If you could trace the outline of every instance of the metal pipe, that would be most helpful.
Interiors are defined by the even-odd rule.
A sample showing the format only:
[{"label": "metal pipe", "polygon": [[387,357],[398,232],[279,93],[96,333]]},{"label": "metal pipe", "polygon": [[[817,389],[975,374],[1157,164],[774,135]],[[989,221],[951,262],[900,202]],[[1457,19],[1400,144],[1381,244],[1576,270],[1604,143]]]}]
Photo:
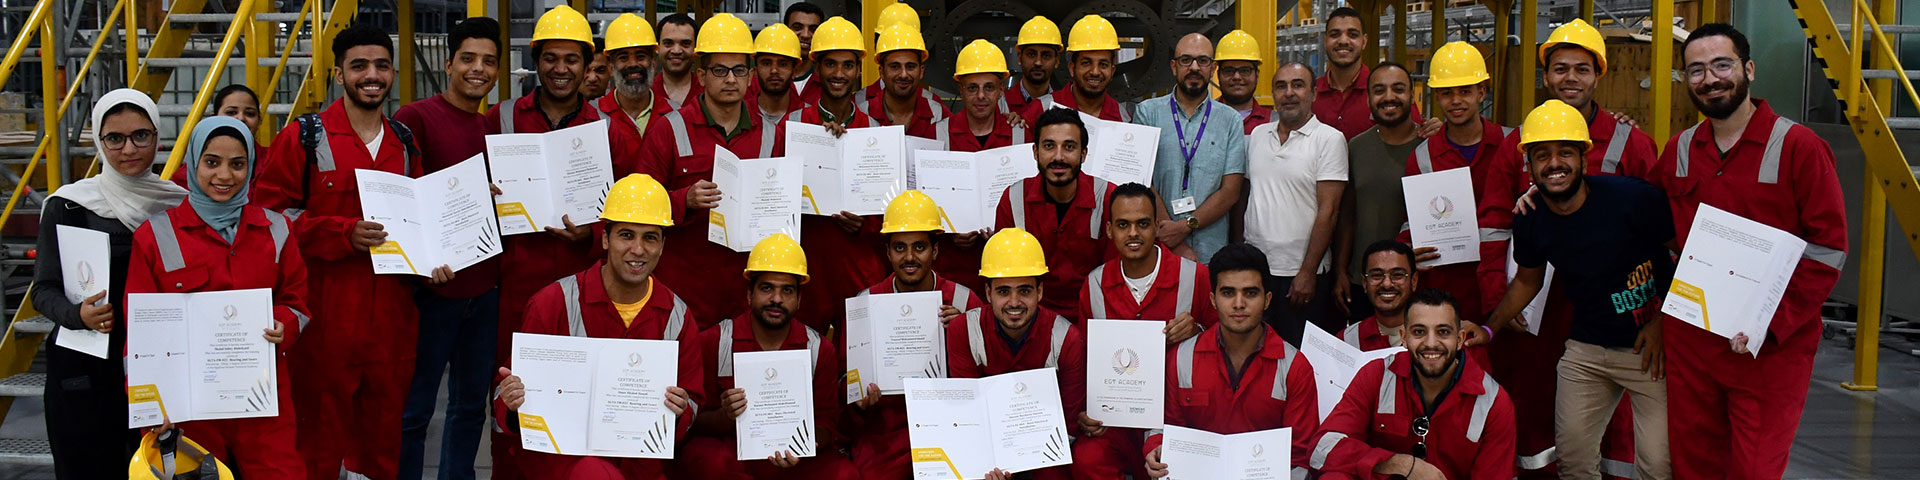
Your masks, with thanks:
[{"label": "metal pipe", "polygon": [[1654,139],[1667,139],[1671,130],[1673,74],[1672,60],[1674,55],[1672,27],[1667,24],[1673,16],[1675,0],[1653,0],[1653,17],[1655,21],[1652,28],[1653,60],[1650,71],[1650,78],[1653,100],[1652,105],[1651,134]]},{"label": "metal pipe", "polygon": [[[232,55],[232,51],[243,29],[230,27],[226,33],[207,77],[202,83],[186,119],[181,125],[182,141],[188,138],[193,128],[202,117],[205,108],[221,76],[213,73],[223,71]],[[162,178],[171,178],[177,169],[187,149],[181,148],[171,149],[166,165],[161,172]],[[251,12],[257,0],[242,0],[238,10],[242,12]],[[248,16],[236,15],[235,20],[236,24]]]},{"label": "metal pipe", "polygon": [[[13,212],[32,177],[41,159],[46,157],[53,148],[55,140],[60,135],[44,135],[23,172],[7,203],[5,211],[0,213],[0,226],[4,226]],[[118,20],[122,10],[120,6],[131,3],[129,0],[119,0],[119,3],[105,21],[86,58],[76,73],[76,79],[84,79],[105,42],[112,25]],[[60,97],[58,108],[52,112],[66,112],[76,97],[82,82],[74,81],[68,87],[64,95]],[[42,120],[50,126],[56,120]],[[57,181],[50,185],[49,192],[57,185]]]},{"label": "metal pipe", "polygon": [[[314,8],[318,0],[307,0],[302,2],[302,8],[293,27],[289,32],[289,41],[279,57],[279,62],[272,75],[268,77],[266,87],[261,91],[265,98],[273,98],[279,82],[286,72],[291,52],[297,46],[300,32],[306,25],[307,16],[310,11],[314,12],[317,18],[318,14]],[[270,143],[276,131],[270,128],[274,124],[266,111],[267,105],[260,105],[262,118],[262,131],[258,137]],[[326,67],[317,65],[310,65],[309,69]],[[316,17],[314,24],[317,32],[319,23]]]},{"label": "metal pipe", "polygon": [[[9,48],[3,61],[0,61],[0,84],[4,84],[9,78],[11,73],[19,63],[22,56],[27,49],[28,41],[46,22],[52,4],[57,2],[40,1],[35,6],[23,26],[23,30]],[[55,44],[42,44],[42,49],[56,48]]]}]

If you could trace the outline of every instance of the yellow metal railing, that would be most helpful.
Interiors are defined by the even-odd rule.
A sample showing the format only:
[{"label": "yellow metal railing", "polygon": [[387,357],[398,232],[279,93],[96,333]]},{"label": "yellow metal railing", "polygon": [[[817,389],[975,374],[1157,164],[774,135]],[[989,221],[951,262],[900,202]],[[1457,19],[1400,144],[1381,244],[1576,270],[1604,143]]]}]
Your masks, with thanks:
[{"label": "yellow metal railing", "polygon": [[[259,97],[265,99],[260,106],[262,119],[270,118],[265,110],[274,97],[281,77],[286,73],[291,53],[298,44],[299,35],[306,26],[309,12],[314,15],[313,25],[317,27],[320,23],[319,18],[318,0],[307,0],[302,2],[302,7],[294,25],[289,31],[287,44],[280,53],[277,65],[268,79],[264,89],[257,91]],[[275,132],[272,127],[274,122],[262,121],[260,131],[256,133],[256,138],[262,139],[262,143],[270,142]],[[309,66],[310,76],[315,68],[325,68],[316,63]],[[316,36],[315,49],[320,48],[320,44]],[[249,63],[255,62],[254,58],[248,58]]]},{"label": "yellow metal railing", "polygon": [[31,12],[27,21],[22,27],[22,33],[10,47],[4,58],[4,62],[0,64],[0,83],[4,83],[10,76],[26,50],[30,39],[47,21],[49,11],[53,2],[44,0],[37,3]]},{"label": "yellow metal railing", "polygon": [[[223,73],[234,48],[245,28],[242,23],[251,21],[257,0],[243,0],[235,11],[244,13],[236,14],[225,34],[210,68],[188,111],[188,118],[180,125],[181,140],[174,145],[184,145],[198,121],[202,118],[207,105],[218,86],[218,82],[224,77]],[[172,148],[169,154],[167,162],[161,173],[162,178],[170,178],[178,168],[186,150],[182,148]]]},{"label": "yellow metal railing", "polygon": [[[41,122],[51,128],[57,128],[60,118],[70,107],[85,77],[114,26],[121,15],[128,0],[120,0],[104,22],[87,56],[60,99],[57,108],[49,110],[49,115]],[[10,218],[34,175],[36,168],[43,159],[49,162],[49,191],[58,186],[59,179],[51,175],[58,171],[52,162],[63,161],[49,158],[57,148],[54,142],[56,135],[43,135],[6,204],[5,210],[0,212],[0,227],[4,226]],[[52,72],[46,72],[45,78],[57,81]],[[15,43],[14,47],[18,48],[27,43],[23,40]],[[51,43],[44,43],[42,50],[53,48]],[[41,5],[50,4],[52,0],[42,0]],[[0,82],[4,82],[4,75],[0,75]],[[11,52],[8,58],[13,59]],[[54,66],[49,62],[46,66]]]}]

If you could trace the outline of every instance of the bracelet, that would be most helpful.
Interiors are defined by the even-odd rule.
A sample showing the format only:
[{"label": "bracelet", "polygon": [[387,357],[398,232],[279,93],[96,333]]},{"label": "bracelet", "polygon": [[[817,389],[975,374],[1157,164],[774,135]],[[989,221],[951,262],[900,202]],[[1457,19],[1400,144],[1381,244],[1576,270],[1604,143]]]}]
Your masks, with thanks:
[{"label": "bracelet", "polygon": [[1408,473],[1403,476],[1410,478],[1417,464],[1418,459],[1409,456],[1409,469]]},{"label": "bracelet", "polygon": [[1490,326],[1485,325],[1481,325],[1482,329],[1486,331],[1488,339],[1490,341],[1493,336],[1493,332]]}]

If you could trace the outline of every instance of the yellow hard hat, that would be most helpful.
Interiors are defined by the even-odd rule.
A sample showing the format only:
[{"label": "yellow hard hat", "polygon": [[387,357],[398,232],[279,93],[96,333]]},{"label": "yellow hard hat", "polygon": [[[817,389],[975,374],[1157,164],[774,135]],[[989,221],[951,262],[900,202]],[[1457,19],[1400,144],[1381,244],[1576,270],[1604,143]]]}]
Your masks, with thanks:
[{"label": "yellow hard hat", "polygon": [[1525,118],[1520,130],[1521,138],[1519,149],[1524,154],[1528,146],[1534,143],[1553,141],[1576,141],[1582,143],[1585,149],[1591,148],[1592,144],[1589,135],[1588,119],[1576,109],[1559,100],[1549,100],[1532,110]]},{"label": "yellow hard hat", "polygon": [[1477,84],[1490,79],[1482,53],[1466,42],[1456,41],[1442,45],[1434,54],[1430,62],[1428,86],[1432,88],[1447,88]]},{"label": "yellow hard hat", "polygon": [[610,52],[626,48],[645,47],[657,47],[657,38],[652,25],[640,17],[631,13],[626,13],[619,16],[608,25],[604,34],[606,41],[606,50]]},{"label": "yellow hard hat", "polygon": [[[128,479],[133,480],[173,480],[173,476],[166,475],[163,453],[157,444],[157,432],[149,431],[144,434],[136,451],[129,464]],[[217,470],[217,480],[231,480],[234,478],[230,469],[201,446],[182,435],[178,439],[173,460],[172,472],[176,474],[185,474],[202,468],[202,460],[211,461]],[[203,480],[216,480],[203,477]]]},{"label": "yellow hard hat", "polygon": [[754,38],[754,51],[759,54],[771,54],[789,57],[797,60],[801,58],[801,51],[798,38],[792,30],[783,24],[776,23],[765,28]]},{"label": "yellow hard hat", "polygon": [[1024,24],[1019,31],[1016,43],[1016,47],[1028,45],[1048,45],[1058,48],[1063,46],[1060,31],[1055,23],[1043,16],[1034,16]]},{"label": "yellow hard hat", "polygon": [[613,222],[636,223],[669,227],[673,225],[671,201],[665,188],[648,174],[631,174],[614,183],[608,192],[602,214],[601,219]]},{"label": "yellow hard hat", "polygon": [[1548,52],[1557,45],[1564,44],[1572,44],[1584,48],[1593,54],[1597,63],[1598,73],[1604,75],[1607,70],[1606,48],[1603,36],[1594,28],[1582,19],[1575,19],[1554,30],[1547,41],[1542,44],[1539,49],[1540,62],[1546,65]]},{"label": "yellow hard hat", "polygon": [[747,265],[743,275],[750,278],[752,272],[776,272],[796,275],[799,279],[799,283],[804,284],[809,280],[806,255],[800,244],[784,233],[775,233],[758,242],[750,252]]},{"label": "yellow hard hat", "polygon": [[876,22],[876,32],[883,33],[894,27],[904,25],[917,32],[921,29],[919,14],[912,6],[902,2],[893,4],[886,7],[881,11]]},{"label": "yellow hard hat", "polygon": [[979,73],[995,73],[1004,77],[1010,74],[1005,56],[1002,50],[991,42],[984,39],[977,39],[964,47],[957,59],[954,79],[958,80],[963,76]]},{"label": "yellow hard hat", "polygon": [[589,45],[593,44],[593,29],[584,15],[563,4],[555,7],[540,16],[535,25],[535,30],[530,41],[536,43],[546,40],[571,40],[585,43]]},{"label": "yellow hard hat", "polygon": [[717,13],[703,24],[697,34],[695,51],[699,54],[741,54],[752,55],[754,51],[754,42],[751,31],[744,21],[728,13]]},{"label": "yellow hard hat", "polygon": [[875,45],[875,58],[878,59],[891,51],[908,50],[919,52],[923,60],[929,55],[922,34],[917,28],[900,25],[895,25],[888,28],[880,34]]},{"label": "yellow hard hat", "polygon": [[887,234],[909,232],[943,232],[943,211],[931,197],[917,190],[908,190],[890,201],[885,211],[880,233]]},{"label": "yellow hard hat", "polygon": [[1223,36],[1216,47],[1214,57],[1215,61],[1228,61],[1232,60],[1247,61],[1258,63],[1262,61],[1259,45],[1254,37],[1246,32],[1236,29]]},{"label": "yellow hard hat", "polygon": [[827,51],[843,50],[853,51],[863,56],[866,52],[864,43],[859,28],[842,17],[836,16],[824,21],[817,27],[812,41],[810,54],[816,59]]},{"label": "yellow hard hat", "polygon": [[1048,272],[1043,249],[1036,237],[1020,228],[1007,228],[1001,230],[990,238],[982,253],[980,276],[987,278],[1011,278],[1040,276]]},{"label": "yellow hard hat", "polygon": [[1086,15],[1072,26],[1069,33],[1067,51],[1071,52],[1092,51],[1110,51],[1119,49],[1117,31],[1111,22],[1104,18],[1096,15]]}]

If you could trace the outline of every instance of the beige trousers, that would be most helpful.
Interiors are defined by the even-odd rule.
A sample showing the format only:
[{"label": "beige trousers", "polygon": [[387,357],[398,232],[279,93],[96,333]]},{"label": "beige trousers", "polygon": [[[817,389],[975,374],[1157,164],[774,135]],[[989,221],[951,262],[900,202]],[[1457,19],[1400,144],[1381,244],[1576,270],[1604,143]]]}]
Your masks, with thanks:
[{"label": "beige trousers", "polygon": [[1672,478],[1666,414],[1667,389],[1664,380],[1654,380],[1641,369],[1641,357],[1629,348],[1610,348],[1569,340],[1565,352],[1557,366],[1558,376],[1555,410],[1555,435],[1560,475],[1565,480],[1598,480],[1602,437],[1624,390],[1632,405],[1636,473],[1638,480],[1666,480]]}]

